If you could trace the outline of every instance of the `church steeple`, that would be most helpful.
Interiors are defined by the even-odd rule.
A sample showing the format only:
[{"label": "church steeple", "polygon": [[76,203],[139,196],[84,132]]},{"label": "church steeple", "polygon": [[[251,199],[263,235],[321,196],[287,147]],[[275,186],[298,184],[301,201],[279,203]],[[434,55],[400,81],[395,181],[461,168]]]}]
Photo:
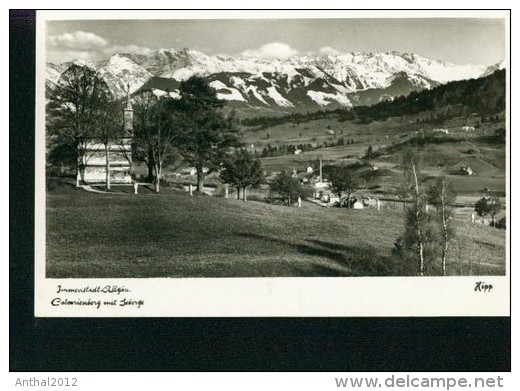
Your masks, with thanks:
[{"label": "church steeple", "polygon": [[125,110],[132,110],[131,100],[130,95],[130,88],[129,84],[127,84],[127,88],[126,101],[127,99],[126,106]]},{"label": "church steeple", "polygon": [[127,98],[126,106],[124,110],[124,128],[125,132],[129,135],[133,135],[133,110],[131,102],[130,93],[130,87],[128,83],[127,86],[127,95],[126,100]]}]

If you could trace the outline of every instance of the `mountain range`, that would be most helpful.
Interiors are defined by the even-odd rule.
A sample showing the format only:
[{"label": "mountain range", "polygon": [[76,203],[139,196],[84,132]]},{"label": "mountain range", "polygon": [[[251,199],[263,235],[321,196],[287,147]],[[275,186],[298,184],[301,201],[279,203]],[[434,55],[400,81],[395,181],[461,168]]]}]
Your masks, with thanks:
[{"label": "mountain range", "polygon": [[[245,109],[263,109],[289,111],[368,105],[423,89],[428,89],[451,81],[483,77],[505,67],[503,62],[489,65],[458,65],[443,61],[428,59],[412,53],[390,52],[331,54],[313,56],[303,55],[282,59],[267,59],[221,55],[210,56],[195,50],[185,49],[161,49],[146,55],[122,53],[114,55],[107,60],[95,63],[76,60],[72,61],[95,68],[107,83],[114,96],[118,98],[125,96],[127,84],[132,94],[137,94],[146,89],[151,89],[157,95],[169,94],[174,97],[178,96],[179,83],[193,75],[204,77],[217,92],[219,98],[226,100],[233,107]],[[50,89],[70,63],[47,64],[46,75],[47,85]]]}]

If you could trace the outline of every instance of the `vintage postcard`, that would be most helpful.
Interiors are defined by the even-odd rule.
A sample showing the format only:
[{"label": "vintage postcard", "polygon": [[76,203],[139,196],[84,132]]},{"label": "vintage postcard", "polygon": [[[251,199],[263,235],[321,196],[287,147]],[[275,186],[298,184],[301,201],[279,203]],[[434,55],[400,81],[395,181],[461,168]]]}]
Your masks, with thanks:
[{"label": "vintage postcard", "polygon": [[335,316],[508,316],[510,307],[509,208],[509,102],[510,14],[506,11],[40,11],[37,15],[37,59],[35,316],[44,317]]}]

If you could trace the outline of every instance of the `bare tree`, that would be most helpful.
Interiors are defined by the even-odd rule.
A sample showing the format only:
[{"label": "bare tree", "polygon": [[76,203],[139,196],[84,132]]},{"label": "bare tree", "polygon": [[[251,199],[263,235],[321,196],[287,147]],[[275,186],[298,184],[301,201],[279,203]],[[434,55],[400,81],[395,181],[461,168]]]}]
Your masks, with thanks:
[{"label": "bare tree", "polygon": [[49,102],[47,108],[47,130],[52,141],[75,149],[76,159],[76,186],[79,186],[87,161],[86,151],[89,143],[99,127],[103,125],[106,108],[111,96],[107,85],[94,69],[76,64],[72,64],[60,77],[49,95]]},{"label": "bare tree", "polygon": [[176,147],[176,119],[175,102],[173,98],[165,97],[155,100],[150,96],[151,92],[147,92],[141,99],[136,99],[136,115],[138,119],[136,123],[135,136],[136,148],[146,151],[149,155],[153,166],[153,171],[155,188],[155,192],[160,192],[160,184],[162,177],[163,168],[167,164],[180,161],[180,156]]},{"label": "bare tree", "polygon": [[110,175],[111,167],[111,150],[120,148],[120,154],[125,154],[124,146],[120,142],[124,135],[124,131],[122,121],[122,105],[116,101],[108,102],[105,108],[103,117],[104,119],[103,123],[99,125],[93,134],[93,140],[101,142],[104,147],[105,157],[106,191],[110,190],[111,186],[111,179]]},{"label": "bare tree", "polygon": [[394,192],[397,197],[401,202],[403,206],[403,211],[406,211],[406,204],[410,196],[412,190],[411,189],[410,185],[407,180],[406,182],[402,183],[397,186],[394,187]]},{"label": "bare tree", "polygon": [[155,182],[153,154],[152,147],[148,134],[152,125],[153,119],[153,109],[158,100],[156,96],[152,91],[148,90],[143,92],[135,97],[133,106],[135,115],[134,144],[134,155],[136,159],[143,162],[147,165],[148,175],[147,181]]},{"label": "bare tree", "polygon": [[419,158],[418,154],[412,151],[408,151],[404,156],[403,162],[404,164],[404,171],[406,182],[411,183],[412,193],[412,208],[407,212],[408,216],[407,221],[407,230],[411,230],[413,234],[408,233],[406,238],[412,245],[416,250],[419,263],[419,272],[420,276],[424,276],[425,260],[424,255],[425,239],[423,233],[423,223],[425,211],[425,207],[424,196],[421,190],[419,182]]},{"label": "bare tree", "polygon": [[502,210],[503,206],[498,197],[492,197],[489,201],[489,213],[491,217],[492,221],[491,222],[491,226],[495,227],[497,225],[496,222],[496,215]]},{"label": "bare tree", "polygon": [[456,197],[456,193],[452,188],[446,178],[438,178],[436,183],[428,190],[428,201],[436,207],[439,222],[442,233],[442,250],[441,255],[442,275],[445,277],[446,273],[447,255],[450,242],[453,240],[454,232],[451,222],[452,216],[452,210],[450,204],[454,202]]}]

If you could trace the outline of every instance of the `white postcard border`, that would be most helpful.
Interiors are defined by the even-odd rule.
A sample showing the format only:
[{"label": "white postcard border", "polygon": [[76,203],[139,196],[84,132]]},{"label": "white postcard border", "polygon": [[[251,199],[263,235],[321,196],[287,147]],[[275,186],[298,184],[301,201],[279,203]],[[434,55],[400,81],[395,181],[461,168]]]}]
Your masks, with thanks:
[{"label": "white postcard border", "polygon": [[[144,19],[193,18],[204,19],[263,18],[426,17],[498,17],[506,19],[506,63],[509,64],[509,14],[504,11],[460,11],[311,11],[206,11],[102,11],[38,11],[37,18],[36,106],[35,225],[35,317],[230,317],[241,316],[254,317],[277,316],[284,317],[345,316],[349,317],[406,316],[510,316],[510,264],[509,221],[506,236],[506,276],[480,277],[384,277],[250,278],[152,278],[116,279],[50,279],[45,277],[45,106],[45,20],[89,19]],[[477,281],[494,286],[489,292],[475,291]],[[506,147],[507,179],[510,173],[509,137]],[[63,304],[67,300],[91,303],[80,306]],[[506,125],[509,134],[509,102],[508,98]],[[506,180],[506,192],[510,195],[509,180]],[[507,196],[508,218],[510,200]],[[508,79],[508,97],[510,88]]]}]

